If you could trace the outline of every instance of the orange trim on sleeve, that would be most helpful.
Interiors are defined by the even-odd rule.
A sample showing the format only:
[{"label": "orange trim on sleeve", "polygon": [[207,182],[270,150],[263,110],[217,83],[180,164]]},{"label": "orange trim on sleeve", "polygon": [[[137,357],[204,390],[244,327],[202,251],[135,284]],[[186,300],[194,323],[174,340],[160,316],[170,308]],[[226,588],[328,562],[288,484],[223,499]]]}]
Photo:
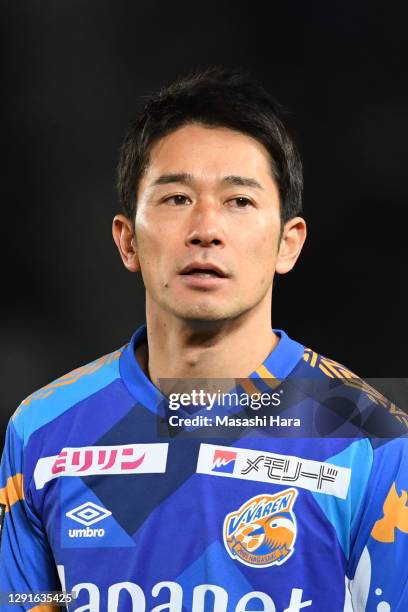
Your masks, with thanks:
[{"label": "orange trim on sleeve", "polygon": [[8,478],[5,488],[0,489],[0,503],[6,504],[6,512],[8,512],[13,504],[24,499],[23,474],[19,473],[15,475]]}]

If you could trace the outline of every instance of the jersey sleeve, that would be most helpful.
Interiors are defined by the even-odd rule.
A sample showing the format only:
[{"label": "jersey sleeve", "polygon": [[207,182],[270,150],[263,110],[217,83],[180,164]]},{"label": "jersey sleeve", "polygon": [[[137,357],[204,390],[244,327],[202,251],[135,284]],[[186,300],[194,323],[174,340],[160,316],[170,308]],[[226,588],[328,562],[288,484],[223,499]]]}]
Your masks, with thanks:
[{"label": "jersey sleeve", "polygon": [[61,589],[53,557],[41,521],[31,506],[26,482],[30,477],[25,471],[23,443],[11,420],[7,428],[5,446],[0,466],[0,504],[1,516],[0,543],[0,592],[3,600],[0,608],[6,612],[13,612],[30,610],[45,611],[59,609],[33,603],[8,605],[4,600],[9,593],[23,593],[59,591]]},{"label": "jersey sleeve", "polygon": [[349,584],[352,606],[348,609],[358,612],[377,612],[408,611],[408,437],[401,437],[391,441],[385,440],[373,444],[374,448],[373,464],[364,500],[354,530],[353,543],[348,572],[350,580]]}]

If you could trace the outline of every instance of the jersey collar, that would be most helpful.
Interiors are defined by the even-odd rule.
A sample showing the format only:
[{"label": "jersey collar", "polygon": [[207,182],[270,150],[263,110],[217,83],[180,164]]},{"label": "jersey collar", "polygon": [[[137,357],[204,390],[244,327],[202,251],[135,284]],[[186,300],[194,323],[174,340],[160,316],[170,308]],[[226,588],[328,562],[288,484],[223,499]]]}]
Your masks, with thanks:
[{"label": "jersey collar", "polygon": [[[121,377],[129,391],[138,401],[142,401],[153,407],[157,405],[164,397],[159,390],[150,380],[143,371],[138,362],[135,355],[135,349],[147,336],[147,325],[143,325],[134,332],[129,343],[122,352],[119,365]],[[253,379],[271,378],[286,379],[303,356],[304,346],[290,338],[282,329],[272,329],[279,337],[279,343],[263,362],[249,377]]]}]

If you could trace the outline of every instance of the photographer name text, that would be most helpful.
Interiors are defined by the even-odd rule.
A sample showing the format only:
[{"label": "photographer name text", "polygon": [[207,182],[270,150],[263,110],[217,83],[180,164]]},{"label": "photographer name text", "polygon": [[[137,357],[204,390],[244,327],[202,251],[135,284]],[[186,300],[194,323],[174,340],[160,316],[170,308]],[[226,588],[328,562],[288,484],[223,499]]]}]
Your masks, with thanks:
[{"label": "photographer name text", "polygon": [[301,420],[297,418],[283,418],[279,416],[266,415],[264,416],[257,416],[246,418],[226,416],[218,416],[212,417],[200,415],[193,417],[182,417],[178,415],[170,415],[169,420],[170,426],[179,427],[211,427],[215,426],[224,427],[277,427],[281,428],[290,427],[301,427]]}]

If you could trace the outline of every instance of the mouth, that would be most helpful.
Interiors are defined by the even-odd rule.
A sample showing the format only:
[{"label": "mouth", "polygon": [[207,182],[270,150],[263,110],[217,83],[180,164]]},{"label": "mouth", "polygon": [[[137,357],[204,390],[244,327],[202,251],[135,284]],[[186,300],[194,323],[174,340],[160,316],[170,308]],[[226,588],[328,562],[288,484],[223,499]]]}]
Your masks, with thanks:
[{"label": "mouth", "polygon": [[188,276],[192,277],[205,279],[218,278],[226,278],[228,275],[221,269],[217,266],[210,264],[190,264],[179,273],[183,276]]},{"label": "mouth", "polygon": [[214,264],[204,263],[191,263],[179,272],[179,276],[185,286],[191,289],[201,291],[211,291],[216,290],[223,286],[230,276],[222,269]]},{"label": "mouth", "polygon": [[198,278],[208,279],[213,278],[222,278],[219,274],[211,270],[190,270],[192,271],[186,273],[182,273],[183,276],[188,276]]}]

